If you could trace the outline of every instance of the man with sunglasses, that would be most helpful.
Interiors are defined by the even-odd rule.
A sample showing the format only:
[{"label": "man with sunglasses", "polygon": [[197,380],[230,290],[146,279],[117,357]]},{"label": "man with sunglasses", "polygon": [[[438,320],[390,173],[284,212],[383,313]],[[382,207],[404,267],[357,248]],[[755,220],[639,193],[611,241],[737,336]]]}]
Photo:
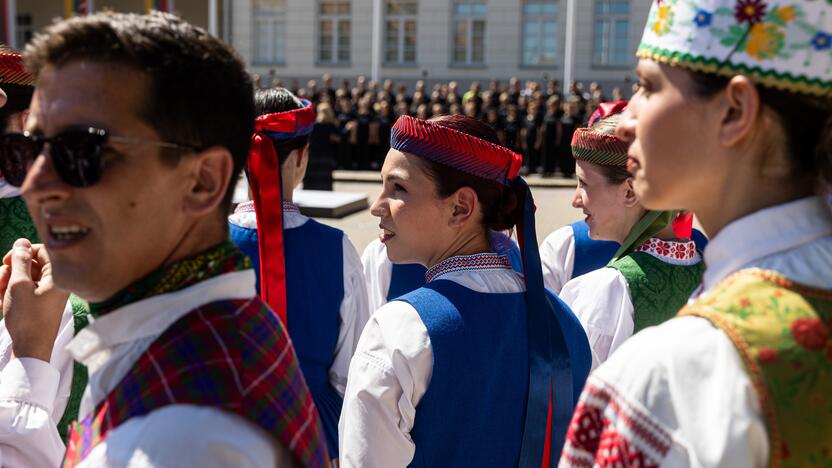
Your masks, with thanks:
[{"label": "man with sunglasses", "polygon": [[74,425],[68,440],[64,466],[325,466],[328,459],[317,413],[298,367],[296,356],[279,319],[255,294],[255,276],[248,260],[228,240],[226,218],[235,182],[247,158],[254,117],[252,83],[236,55],[223,42],[169,14],[141,15],[107,13],[69,19],[51,26],[34,38],[23,54],[37,81],[25,133],[2,143],[28,169],[21,190],[51,258],[47,268],[32,268],[34,279],[27,281],[15,267],[36,255],[41,266],[43,249],[17,241],[7,293],[20,295],[22,304],[35,308],[40,297],[31,289],[42,288],[37,274],[50,274],[56,285],[89,300],[93,320],[68,345],[69,352],[89,369],[89,383],[81,404],[81,421]]},{"label": "man with sunglasses", "polygon": [[[55,291],[47,294],[57,302],[39,310],[27,309],[28,314],[20,314],[21,307],[14,307],[0,322],[0,402],[0,427],[5,428],[0,434],[0,457],[3,466],[44,466],[55,465],[63,455],[64,449],[61,440],[66,436],[70,421],[77,418],[80,399],[86,384],[86,371],[82,366],[74,364],[72,357],[64,349],[76,331],[87,324],[87,314],[84,302],[76,298],[67,303],[65,293]],[[0,255],[10,251],[15,241],[21,237],[37,243],[37,232],[17,186],[7,182],[1,175],[21,173],[24,169],[11,166],[3,150],[7,134],[22,132],[34,88],[34,78],[24,69],[22,57],[14,51],[0,48],[0,82],[7,99],[0,111],[0,187]],[[26,328],[58,330],[53,344],[40,345],[40,335],[49,338],[51,334],[36,333],[37,337],[32,339]],[[0,283],[6,284],[10,279],[12,257],[8,257],[8,265],[0,266]],[[37,391],[21,397],[31,382],[38,382]],[[28,274],[28,264],[15,269],[18,276]],[[60,439],[53,437],[57,433]]]}]

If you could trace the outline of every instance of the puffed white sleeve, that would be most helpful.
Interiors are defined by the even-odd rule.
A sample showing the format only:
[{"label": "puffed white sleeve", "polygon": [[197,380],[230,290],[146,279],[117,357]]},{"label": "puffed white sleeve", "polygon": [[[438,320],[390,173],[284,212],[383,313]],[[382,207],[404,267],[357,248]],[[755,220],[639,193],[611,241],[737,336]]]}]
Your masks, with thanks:
[{"label": "puffed white sleeve", "polygon": [[549,234],[541,244],[539,248],[545,287],[559,296],[563,287],[570,279],[573,273],[575,252],[574,235],[571,226],[565,226]]},{"label": "puffed white sleeve", "polygon": [[698,317],[681,317],[643,330],[629,340],[589,377],[572,420],[560,461],[560,467],[627,464],[638,462],[640,466],[696,467],[765,467],[768,463],[770,447],[758,397],[735,347],[728,337],[706,320]]},{"label": "puffed white sleeve", "polygon": [[387,303],[387,297],[392,277],[392,264],[387,256],[385,245],[375,238],[365,249],[361,258],[363,266],[370,311],[376,311],[382,306]]},{"label": "puffed white sleeve", "polygon": [[339,424],[339,462],[342,467],[386,468],[407,466],[413,459],[416,447],[410,435],[414,425],[417,406],[428,386],[432,372],[433,358],[428,332],[415,309],[405,302],[392,301],[375,312],[365,328],[350,366],[349,377]]},{"label": "puffed white sleeve", "polygon": [[57,425],[66,407],[70,392],[73,369],[73,360],[65,348],[68,342],[73,338],[74,330],[71,305],[67,302],[49,363],[33,358],[13,358],[11,351],[12,342],[4,323],[0,322],[0,350],[2,365],[0,373],[0,467],[59,466],[66,448],[57,431]]},{"label": "puffed white sleeve", "polygon": [[601,268],[571,280],[562,289],[560,297],[573,311],[583,326],[588,338],[592,355],[592,368],[594,369],[604,362],[624,342],[633,335],[634,325],[633,315],[634,309],[627,281],[618,270],[611,268]]},{"label": "puffed white sleeve", "polygon": [[340,309],[340,326],[332,365],[329,371],[329,380],[338,393],[343,397],[346,386],[350,361],[356,348],[360,335],[369,318],[370,313],[366,285],[362,263],[355,248],[348,237],[343,235],[343,264],[344,296]]}]

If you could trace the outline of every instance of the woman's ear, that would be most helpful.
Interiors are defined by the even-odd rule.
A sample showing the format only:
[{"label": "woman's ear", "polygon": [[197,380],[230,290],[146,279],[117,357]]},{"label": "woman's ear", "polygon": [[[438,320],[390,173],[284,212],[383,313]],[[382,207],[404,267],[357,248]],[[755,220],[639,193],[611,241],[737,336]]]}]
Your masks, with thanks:
[{"label": "woman's ear", "polygon": [[462,227],[471,221],[479,211],[479,201],[475,190],[470,187],[462,187],[448,198],[451,205],[451,216],[449,222],[450,227]]},{"label": "woman's ear", "polygon": [[622,194],[624,201],[624,205],[629,208],[639,205],[639,200],[634,190],[632,177],[628,177],[621,185]]},{"label": "woman's ear", "polygon": [[753,134],[757,117],[760,109],[760,98],[757,88],[751,80],[744,76],[740,75],[733,77],[725,88],[719,95],[722,107],[719,134],[719,141],[725,147],[735,146],[747,140]]}]

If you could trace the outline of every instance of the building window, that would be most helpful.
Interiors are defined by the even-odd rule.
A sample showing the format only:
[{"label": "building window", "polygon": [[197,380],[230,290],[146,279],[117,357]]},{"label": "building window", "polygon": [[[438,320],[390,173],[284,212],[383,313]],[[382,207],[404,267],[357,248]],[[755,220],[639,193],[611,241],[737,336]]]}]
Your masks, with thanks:
[{"label": "building window", "polygon": [[318,62],[325,64],[348,64],[351,59],[351,7],[349,1],[320,1],[319,9]]},{"label": "building window", "polygon": [[629,43],[629,0],[596,0],[595,5],[594,39],[593,50],[593,61],[595,65],[612,66],[630,66],[632,60]]},{"label": "building window", "polygon": [[416,0],[386,0],[385,5],[385,48],[384,55],[386,64],[414,65],[416,60],[417,23],[418,5]]},{"label": "building window", "polygon": [[523,6],[523,64],[532,66],[551,65],[555,64],[557,41],[558,4],[556,0],[527,0]]},{"label": "building window", "polygon": [[254,29],[254,62],[258,64],[284,64],[286,59],[286,0],[255,0],[253,13]]},{"label": "building window", "polygon": [[481,1],[455,1],[453,7],[453,41],[453,55],[452,60],[454,64],[469,65],[480,65],[485,63],[485,33],[487,10],[485,2]]}]

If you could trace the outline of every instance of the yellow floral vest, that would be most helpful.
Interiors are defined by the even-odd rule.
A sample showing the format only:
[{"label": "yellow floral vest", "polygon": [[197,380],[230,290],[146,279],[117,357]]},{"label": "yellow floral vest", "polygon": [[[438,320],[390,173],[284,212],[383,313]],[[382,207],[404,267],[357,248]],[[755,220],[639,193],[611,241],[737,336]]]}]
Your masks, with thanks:
[{"label": "yellow floral vest", "polygon": [[832,340],[829,335],[832,324],[832,291],[814,289],[795,284],[774,272],[758,269],[746,269],[726,278],[709,293],[681,310],[679,316],[701,316],[725,332],[737,348],[757,393],[766,422],[771,451],[769,467],[832,466]]}]

